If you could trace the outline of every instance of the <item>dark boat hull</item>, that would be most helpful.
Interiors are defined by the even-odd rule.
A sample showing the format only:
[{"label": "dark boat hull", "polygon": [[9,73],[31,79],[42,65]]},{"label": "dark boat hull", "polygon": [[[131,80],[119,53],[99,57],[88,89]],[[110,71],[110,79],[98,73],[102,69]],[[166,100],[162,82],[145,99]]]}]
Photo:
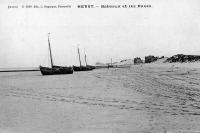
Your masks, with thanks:
[{"label": "dark boat hull", "polygon": [[45,67],[40,66],[40,70],[43,76],[44,75],[50,75],[65,74],[73,74],[73,68],[72,67],[68,67],[56,66],[51,67],[53,68]]},{"label": "dark boat hull", "polygon": [[90,67],[84,66],[78,67],[80,66],[73,66],[73,70],[76,71],[89,71],[94,70]]},{"label": "dark boat hull", "polygon": [[88,65],[85,67],[89,67],[88,68],[93,70],[93,69],[97,68],[94,66]]}]

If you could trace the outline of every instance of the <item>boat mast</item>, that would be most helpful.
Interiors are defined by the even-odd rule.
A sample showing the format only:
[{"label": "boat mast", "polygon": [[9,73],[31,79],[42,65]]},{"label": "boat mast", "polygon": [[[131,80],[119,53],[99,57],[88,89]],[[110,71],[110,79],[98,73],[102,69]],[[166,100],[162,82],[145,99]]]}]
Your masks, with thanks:
[{"label": "boat mast", "polygon": [[49,39],[50,33],[48,33],[48,42],[50,55],[51,65],[52,68],[53,66],[52,53],[51,51],[50,40]]},{"label": "boat mast", "polygon": [[79,58],[80,68],[82,66],[81,63],[80,55],[79,48],[78,46],[78,52]]},{"label": "boat mast", "polygon": [[85,54],[85,61],[87,67],[87,64],[86,53]]}]

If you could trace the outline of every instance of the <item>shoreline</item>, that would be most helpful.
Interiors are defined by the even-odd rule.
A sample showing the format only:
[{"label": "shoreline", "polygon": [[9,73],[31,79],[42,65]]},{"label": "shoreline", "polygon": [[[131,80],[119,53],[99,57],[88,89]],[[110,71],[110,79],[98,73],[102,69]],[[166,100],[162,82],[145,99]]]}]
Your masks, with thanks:
[{"label": "shoreline", "polygon": [[0,72],[20,72],[33,71],[41,71],[39,69],[37,70],[32,69],[28,70],[0,70]]}]

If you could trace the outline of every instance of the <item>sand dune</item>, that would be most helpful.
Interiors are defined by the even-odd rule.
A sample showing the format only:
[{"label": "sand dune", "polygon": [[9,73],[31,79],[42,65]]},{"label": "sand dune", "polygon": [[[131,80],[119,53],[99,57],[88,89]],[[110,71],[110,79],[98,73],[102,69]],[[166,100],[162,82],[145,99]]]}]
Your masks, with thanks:
[{"label": "sand dune", "polygon": [[81,72],[68,75],[41,76],[40,72],[0,73],[0,132],[11,133],[61,133],[95,133],[119,133],[123,132],[144,133],[148,132],[153,133],[157,132],[160,133],[196,132],[200,130],[200,63],[153,63],[134,66],[130,68],[116,69],[100,69],[88,72]]}]

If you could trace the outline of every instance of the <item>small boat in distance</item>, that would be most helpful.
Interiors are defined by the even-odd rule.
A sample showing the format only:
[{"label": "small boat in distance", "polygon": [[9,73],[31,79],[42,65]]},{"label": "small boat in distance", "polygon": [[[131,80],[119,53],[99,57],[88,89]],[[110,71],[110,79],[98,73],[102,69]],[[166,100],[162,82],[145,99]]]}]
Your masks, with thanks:
[{"label": "small boat in distance", "polygon": [[[78,48],[79,61],[80,65],[81,66],[73,66],[73,70],[76,71],[89,71],[95,69],[92,67],[87,65],[87,64],[86,62],[86,66],[82,66],[80,56],[79,46]],[[86,55],[85,58],[86,60]]]},{"label": "small boat in distance", "polygon": [[41,70],[42,75],[49,75],[64,74],[72,74],[73,72],[73,68],[71,67],[57,66],[54,65],[53,62],[51,49],[49,37],[50,33],[48,35],[48,41],[49,51],[50,55],[51,67],[47,67],[39,66],[40,72]]}]

